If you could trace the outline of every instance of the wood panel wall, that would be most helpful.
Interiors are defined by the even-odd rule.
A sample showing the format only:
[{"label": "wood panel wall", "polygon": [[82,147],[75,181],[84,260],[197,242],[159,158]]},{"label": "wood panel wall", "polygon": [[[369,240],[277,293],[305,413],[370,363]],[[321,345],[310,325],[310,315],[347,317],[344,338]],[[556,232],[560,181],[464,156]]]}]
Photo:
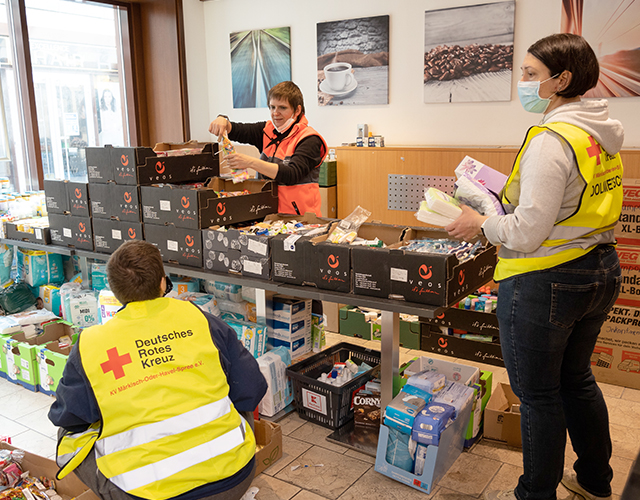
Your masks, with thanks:
[{"label": "wood panel wall", "polygon": [[[338,218],[343,218],[350,214],[356,206],[360,205],[372,212],[370,219],[392,224],[420,226],[425,225],[417,220],[413,211],[387,210],[388,174],[403,175],[455,176],[454,170],[463,158],[467,155],[505,174],[510,173],[518,148],[387,147],[376,148],[338,147],[336,151],[337,157],[338,207]],[[640,178],[640,150],[624,150],[622,154],[625,178]]]},{"label": "wood panel wall", "polygon": [[182,0],[131,0],[131,37],[133,49],[135,88],[138,123],[138,146],[153,146],[158,142],[182,142],[190,138],[187,92],[184,33]]}]

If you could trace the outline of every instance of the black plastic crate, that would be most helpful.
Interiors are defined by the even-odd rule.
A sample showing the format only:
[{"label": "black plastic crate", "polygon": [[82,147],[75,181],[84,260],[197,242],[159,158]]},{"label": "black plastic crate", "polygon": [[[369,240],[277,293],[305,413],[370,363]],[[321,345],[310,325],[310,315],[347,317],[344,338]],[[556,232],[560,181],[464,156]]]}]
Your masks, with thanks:
[{"label": "black plastic crate", "polygon": [[[299,415],[303,418],[333,429],[341,427],[353,418],[353,394],[363,388],[367,382],[373,379],[381,359],[380,352],[347,343],[340,343],[291,366],[287,370],[287,374],[292,381],[296,406]],[[359,365],[362,361],[373,367],[372,369],[359,375],[340,387],[317,381],[321,374],[330,372],[336,362],[344,362],[350,358]]]}]

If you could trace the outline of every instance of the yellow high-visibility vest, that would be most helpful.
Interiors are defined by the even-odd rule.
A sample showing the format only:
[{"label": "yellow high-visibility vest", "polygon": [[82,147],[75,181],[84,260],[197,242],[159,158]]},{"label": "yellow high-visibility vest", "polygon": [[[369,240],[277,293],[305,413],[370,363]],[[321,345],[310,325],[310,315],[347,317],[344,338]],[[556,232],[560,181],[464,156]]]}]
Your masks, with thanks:
[{"label": "yellow high-visibility vest", "polygon": [[59,478],[80,464],[93,447],[98,468],[110,481],[129,494],[152,500],[162,500],[179,495],[202,485],[228,478],[242,469],[254,456],[256,447],[255,438],[251,428],[235,408],[228,396],[229,388],[220,360],[219,352],[212,340],[207,319],[191,304],[171,298],[159,298],[154,300],[130,303],[106,324],[85,329],[79,337],[79,349],[82,365],[95,394],[103,420],[84,433],[63,437],[58,447]]},{"label": "yellow high-visibility vest", "polygon": [[613,230],[620,216],[623,196],[622,182],[623,168],[619,152],[613,156],[608,154],[591,135],[578,127],[567,123],[558,122],[531,127],[517,156],[511,173],[505,185],[502,196],[503,203],[517,206],[519,202],[520,178],[519,168],[522,155],[531,140],[541,132],[552,131],[563,139],[573,151],[579,172],[585,183],[576,211],[561,221],[556,222],[551,233],[538,249],[521,258],[499,258],[494,275],[494,280],[498,281],[516,275],[534,271],[548,269],[583,256],[593,249],[593,245],[585,248],[584,241],[590,236]]}]

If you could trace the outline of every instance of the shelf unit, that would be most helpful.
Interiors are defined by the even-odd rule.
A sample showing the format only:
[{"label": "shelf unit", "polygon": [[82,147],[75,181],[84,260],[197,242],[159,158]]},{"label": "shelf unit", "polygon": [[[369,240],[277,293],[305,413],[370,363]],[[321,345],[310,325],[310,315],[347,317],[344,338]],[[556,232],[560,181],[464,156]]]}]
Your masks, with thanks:
[{"label": "shelf unit", "polygon": [[[189,277],[214,280],[256,288],[256,309],[259,323],[266,324],[266,307],[273,294],[282,294],[304,299],[311,299],[375,308],[381,310],[381,377],[382,383],[381,404],[384,408],[393,398],[393,382],[399,378],[399,314],[404,313],[428,318],[432,318],[441,313],[445,308],[409,302],[336,292],[305,286],[297,286],[266,280],[251,278],[238,275],[208,271],[198,268],[165,263],[164,267],[167,272]],[[0,239],[0,243],[67,255],[78,255],[84,284],[89,282],[89,269],[88,264],[89,260],[107,261],[110,255],[55,245],[46,245],[10,239]]]}]

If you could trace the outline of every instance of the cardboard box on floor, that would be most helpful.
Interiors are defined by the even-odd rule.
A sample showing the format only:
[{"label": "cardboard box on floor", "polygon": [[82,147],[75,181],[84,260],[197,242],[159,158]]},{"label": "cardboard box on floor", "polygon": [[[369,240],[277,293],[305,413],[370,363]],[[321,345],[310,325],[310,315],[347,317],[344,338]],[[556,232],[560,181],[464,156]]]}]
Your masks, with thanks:
[{"label": "cardboard box on floor", "polygon": [[[56,490],[63,500],[68,500],[72,498],[76,500],[99,500],[99,498],[81,481],[74,474],[70,474],[61,480],[55,480],[56,486]],[[22,464],[22,469],[29,472],[31,476],[39,477],[44,476],[50,479],[54,479],[59,468],[54,461],[25,451],[25,455]],[[15,450],[16,448],[4,442],[0,442],[0,449]]]},{"label": "cardboard box on floor", "polygon": [[591,360],[592,370],[598,382],[604,382],[631,388],[640,389],[640,308],[623,306],[616,304],[609,313],[606,320],[601,329]]},{"label": "cardboard box on floor", "polygon": [[[282,433],[281,428],[278,424],[263,420],[255,421],[255,432],[257,447],[256,456],[256,475],[262,472],[282,457]],[[70,474],[61,480],[56,480],[56,491],[66,500],[73,498],[77,500],[98,500],[97,496],[81,481],[74,474]],[[24,471],[29,471],[32,476],[45,476],[53,480],[59,468],[54,461],[31,453],[26,452],[22,463]],[[0,442],[0,449],[14,450],[16,448],[4,442]]]},{"label": "cardboard box on floor", "polygon": [[513,392],[510,385],[505,383],[499,383],[491,396],[485,408],[484,415],[484,437],[488,439],[492,439],[500,441],[506,441],[508,445],[516,447],[522,447],[520,424],[521,418],[519,411],[520,400]]},{"label": "cardboard box on floor", "polygon": [[256,455],[256,476],[265,470],[282,457],[283,452],[282,447],[282,431],[280,425],[266,420],[255,420],[254,431],[256,439],[257,448]]}]

